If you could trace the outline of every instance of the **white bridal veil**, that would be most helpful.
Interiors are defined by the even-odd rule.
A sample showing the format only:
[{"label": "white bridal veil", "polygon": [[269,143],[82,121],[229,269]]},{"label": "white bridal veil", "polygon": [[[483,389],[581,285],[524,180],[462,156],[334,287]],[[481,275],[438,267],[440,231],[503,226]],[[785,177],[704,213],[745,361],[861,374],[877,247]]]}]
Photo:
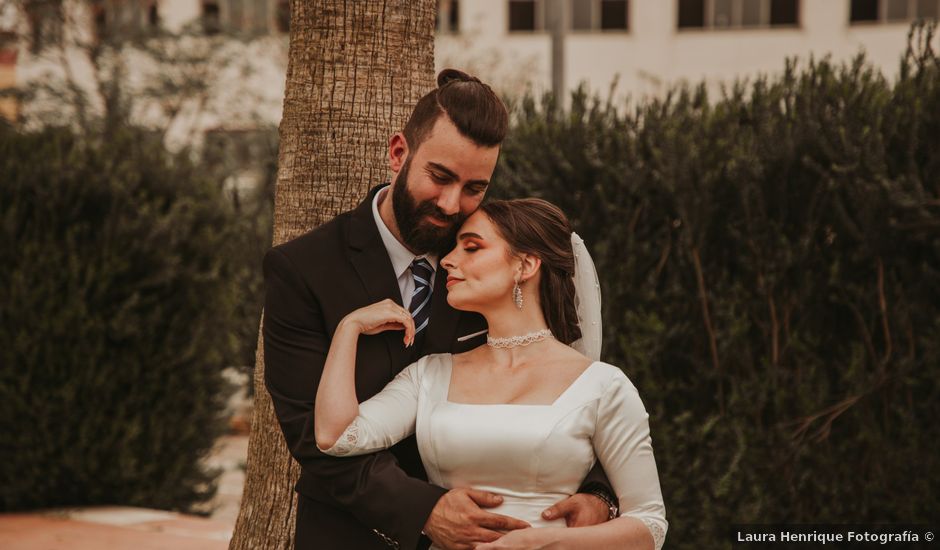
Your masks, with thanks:
[{"label": "white bridal veil", "polygon": [[573,250],[575,258],[575,270],[574,281],[576,293],[576,305],[579,323],[583,338],[572,343],[572,347],[593,360],[599,360],[601,351],[602,340],[601,291],[598,276],[592,259],[582,239],[578,234],[573,232],[571,236]]}]

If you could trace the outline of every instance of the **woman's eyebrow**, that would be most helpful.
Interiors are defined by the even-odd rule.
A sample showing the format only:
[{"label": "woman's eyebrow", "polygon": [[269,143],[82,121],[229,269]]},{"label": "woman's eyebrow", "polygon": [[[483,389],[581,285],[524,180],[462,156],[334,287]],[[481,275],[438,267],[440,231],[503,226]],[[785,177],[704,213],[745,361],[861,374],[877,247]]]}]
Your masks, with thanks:
[{"label": "woman's eyebrow", "polygon": [[458,240],[461,240],[469,238],[474,238],[482,240],[485,240],[482,236],[476,233],[468,232],[464,232],[466,233],[463,233],[458,236]]}]

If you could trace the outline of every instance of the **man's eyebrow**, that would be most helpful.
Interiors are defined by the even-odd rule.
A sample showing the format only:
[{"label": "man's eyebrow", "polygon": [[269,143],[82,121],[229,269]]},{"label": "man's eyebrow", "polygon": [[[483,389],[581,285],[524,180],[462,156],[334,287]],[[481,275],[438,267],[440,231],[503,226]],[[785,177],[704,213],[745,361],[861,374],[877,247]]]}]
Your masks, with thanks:
[{"label": "man's eyebrow", "polygon": [[441,164],[434,162],[428,162],[428,166],[438,171],[442,172],[446,175],[452,179],[457,180],[459,179],[458,175],[453,171]]},{"label": "man's eyebrow", "polygon": [[464,232],[466,233],[463,233],[458,236],[458,240],[461,240],[469,238],[476,238],[481,240],[485,240],[482,236],[476,233],[468,232]]},{"label": "man's eyebrow", "polygon": [[[428,162],[427,166],[438,171],[442,172],[450,178],[454,180],[460,180],[459,176],[455,172],[443,165],[435,162]],[[489,181],[485,179],[478,179],[474,180],[469,180],[466,185],[481,185],[485,187],[489,185]]]}]

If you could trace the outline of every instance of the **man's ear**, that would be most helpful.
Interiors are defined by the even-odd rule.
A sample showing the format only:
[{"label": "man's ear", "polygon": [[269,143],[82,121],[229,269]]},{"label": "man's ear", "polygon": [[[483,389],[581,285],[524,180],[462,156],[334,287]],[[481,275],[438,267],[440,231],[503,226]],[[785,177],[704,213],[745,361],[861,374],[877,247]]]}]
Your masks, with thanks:
[{"label": "man's ear", "polygon": [[541,259],[531,254],[523,254],[521,257],[521,281],[527,281],[536,276],[540,269],[541,263]]},{"label": "man's ear", "polygon": [[389,140],[389,144],[388,153],[390,170],[396,174],[399,172],[407,159],[409,152],[407,141],[402,133],[398,132],[393,135]]}]

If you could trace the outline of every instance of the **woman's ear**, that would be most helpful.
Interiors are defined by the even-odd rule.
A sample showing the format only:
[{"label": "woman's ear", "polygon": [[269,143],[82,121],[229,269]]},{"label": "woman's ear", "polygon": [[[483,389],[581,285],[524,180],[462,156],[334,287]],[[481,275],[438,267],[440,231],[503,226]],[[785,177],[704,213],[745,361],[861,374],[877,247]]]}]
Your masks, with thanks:
[{"label": "woman's ear", "polygon": [[527,281],[533,277],[539,272],[541,265],[541,259],[531,254],[523,254],[521,257],[520,272],[520,282],[524,282]]}]

